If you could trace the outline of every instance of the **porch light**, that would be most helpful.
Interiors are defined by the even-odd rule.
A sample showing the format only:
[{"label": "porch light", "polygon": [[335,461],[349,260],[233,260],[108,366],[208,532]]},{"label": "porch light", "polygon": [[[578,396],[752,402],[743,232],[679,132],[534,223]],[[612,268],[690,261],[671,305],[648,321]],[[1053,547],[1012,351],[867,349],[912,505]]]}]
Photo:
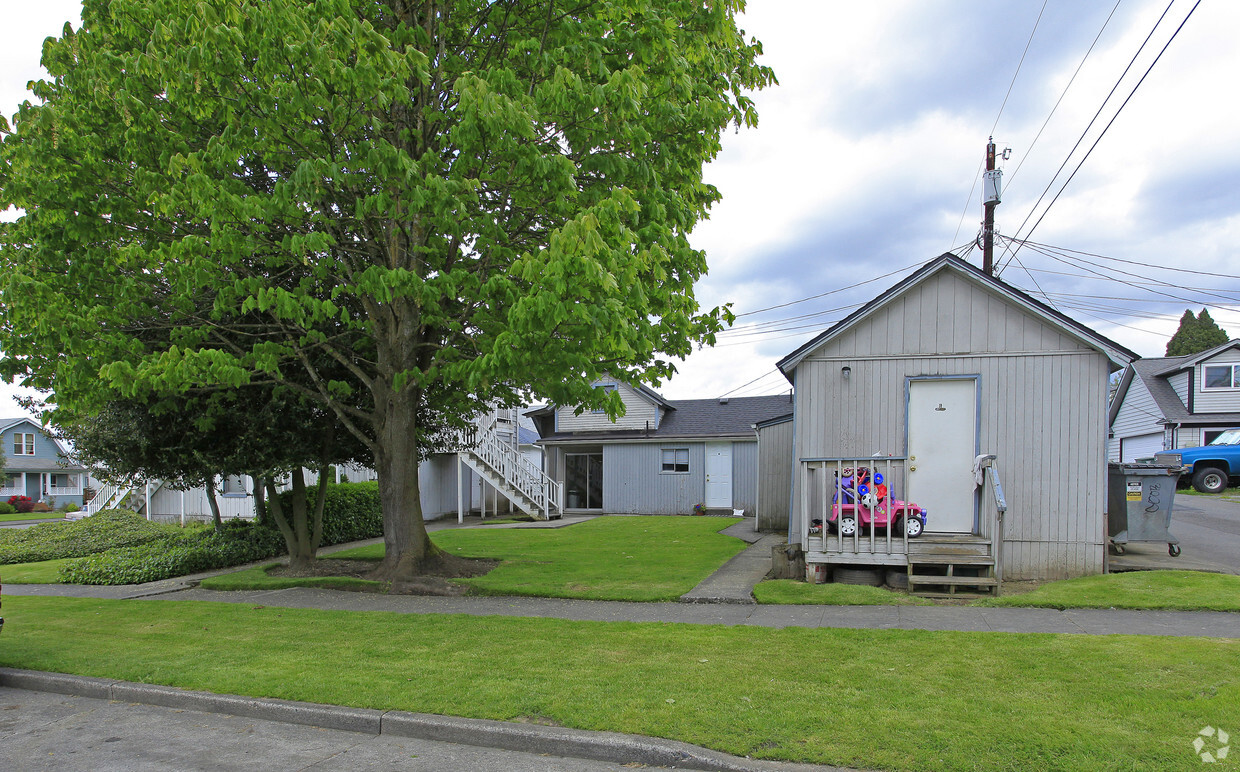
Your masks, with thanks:
[{"label": "porch light", "polygon": [[842,377],[845,379],[849,379],[851,375],[851,367],[847,365],[844,365],[841,370]]}]

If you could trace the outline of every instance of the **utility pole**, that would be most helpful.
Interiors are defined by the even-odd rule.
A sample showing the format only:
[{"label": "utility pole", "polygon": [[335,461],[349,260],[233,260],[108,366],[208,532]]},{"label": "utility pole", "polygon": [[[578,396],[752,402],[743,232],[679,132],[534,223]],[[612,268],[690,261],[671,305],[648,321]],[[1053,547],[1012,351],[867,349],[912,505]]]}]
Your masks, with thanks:
[{"label": "utility pole", "polygon": [[994,228],[994,209],[1000,200],[999,183],[1001,172],[996,170],[996,147],[992,136],[988,141],[986,149],[986,170],[984,178],[984,190],[983,194],[984,216],[982,235],[983,257],[983,271],[989,275],[994,275],[993,254]]}]

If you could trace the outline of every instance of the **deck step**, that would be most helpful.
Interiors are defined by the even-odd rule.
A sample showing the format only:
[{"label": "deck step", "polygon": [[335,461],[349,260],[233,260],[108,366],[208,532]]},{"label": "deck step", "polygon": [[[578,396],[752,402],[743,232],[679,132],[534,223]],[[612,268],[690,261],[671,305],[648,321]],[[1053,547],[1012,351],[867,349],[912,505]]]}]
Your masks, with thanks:
[{"label": "deck step", "polygon": [[989,555],[948,554],[918,555],[914,554],[909,556],[909,563],[913,565],[937,565],[942,566],[951,565],[994,566],[994,557]]},{"label": "deck step", "polygon": [[950,585],[959,586],[995,586],[999,583],[994,577],[984,576],[962,576],[922,575],[914,574],[909,577],[910,586],[923,585],[941,585],[946,586]]}]

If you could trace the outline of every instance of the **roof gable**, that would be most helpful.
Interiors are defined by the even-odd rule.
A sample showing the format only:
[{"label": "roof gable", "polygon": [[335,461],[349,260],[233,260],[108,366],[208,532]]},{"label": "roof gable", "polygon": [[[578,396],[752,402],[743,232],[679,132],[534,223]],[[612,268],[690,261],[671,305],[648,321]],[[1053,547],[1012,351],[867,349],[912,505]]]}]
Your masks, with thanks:
[{"label": "roof gable", "polygon": [[791,378],[791,373],[802,360],[827,343],[859,325],[930,279],[946,272],[997,297],[1035,318],[1041,323],[1053,328],[1086,347],[1100,352],[1116,365],[1123,366],[1137,358],[1136,354],[1002,281],[979,270],[951,253],[945,253],[926,264],[842,320],[782,359],[777,365],[786,377]]}]

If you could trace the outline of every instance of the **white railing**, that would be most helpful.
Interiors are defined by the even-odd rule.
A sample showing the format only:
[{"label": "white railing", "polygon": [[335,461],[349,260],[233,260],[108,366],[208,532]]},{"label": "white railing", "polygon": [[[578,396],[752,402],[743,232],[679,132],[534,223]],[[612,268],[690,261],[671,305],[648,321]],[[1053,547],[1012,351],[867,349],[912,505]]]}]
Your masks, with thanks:
[{"label": "white railing", "polygon": [[802,459],[799,470],[802,519],[802,544],[807,545],[806,551],[834,555],[907,556],[910,536],[920,535],[925,525],[920,508],[905,499],[904,459],[892,457]]},{"label": "white railing", "polygon": [[132,486],[128,485],[117,486],[104,484],[96,493],[93,499],[85,505],[84,510],[89,516],[104,510],[114,508],[126,498],[133,491]]},{"label": "white railing", "polygon": [[995,515],[991,524],[993,537],[994,573],[997,585],[996,594],[1001,591],[1002,583],[1002,565],[1004,521],[1008,506],[999,475],[996,454],[987,454],[977,457],[975,464],[977,468],[984,470],[985,476],[984,482],[989,482],[995,505]]},{"label": "white railing", "polygon": [[525,497],[530,504],[531,514],[539,513],[544,517],[550,517],[552,512],[559,514],[563,512],[563,494],[562,485],[544,473],[540,467],[509,444],[504,443],[490,427],[495,423],[491,420],[487,429],[481,426],[473,427],[462,432],[461,441],[466,453],[499,478],[503,484]]},{"label": "white railing", "polygon": [[16,496],[22,496],[26,495],[25,490],[18,488],[0,488],[0,500],[6,500],[11,497]]},{"label": "white railing", "polygon": [[49,487],[47,490],[47,495],[52,497],[59,496],[70,496],[81,495],[82,491],[81,486],[61,486],[57,487]]}]

